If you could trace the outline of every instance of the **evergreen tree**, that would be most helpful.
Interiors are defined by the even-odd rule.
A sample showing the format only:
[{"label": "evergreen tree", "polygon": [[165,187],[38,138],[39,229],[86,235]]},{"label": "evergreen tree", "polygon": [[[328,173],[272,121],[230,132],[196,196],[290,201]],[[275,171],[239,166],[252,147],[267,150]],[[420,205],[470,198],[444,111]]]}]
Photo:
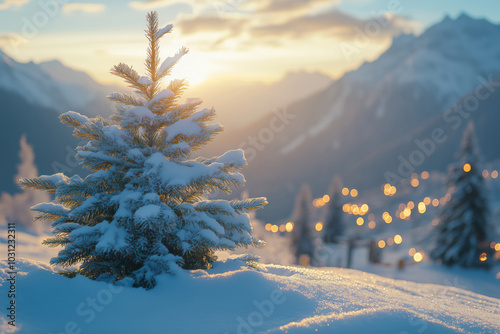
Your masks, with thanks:
[{"label": "evergreen tree", "polygon": [[342,197],[342,182],[339,176],[334,176],[331,183],[329,192],[330,200],[324,207],[324,230],[323,239],[324,243],[336,243],[343,234],[344,230],[343,222]]},{"label": "evergreen tree", "polygon": [[436,237],[436,245],[430,254],[431,258],[441,261],[444,265],[453,265],[458,264],[464,267],[479,267],[488,268],[491,264],[493,252],[489,245],[488,238],[492,237],[490,226],[488,222],[489,210],[484,181],[473,124],[471,121],[465,130],[461,148],[457,154],[460,162],[450,165],[448,180],[451,199],[444,207],[440,216],[438,225],[435,229]]},{"label": "evergreen tree", "polygon": [[88,118],[75,112],[68,112],[60,116],[62,122],[74,128],[74,136],[89,141],[83,146],[77,148],[77,159],[92,172],[85,179],[75,176],[70,178],[62,174],[21,179],[20,183],[24,188],[39,189],[55,195],[52,203],[42,203],[32,208],[39,213],[37,219],[52,220],[55,235],[43,242],[47,245],[64,247],[50,263],[66,267],[80,265],[75,273],[94,279],[120,280],[126,277],[133,278],[135,286],[151,288],[155,285],[155,276],[162,273],[174,273],[180,269],[208,269],[216,259],[215,250],[233,250],[237,247],[258,246],[261,242],[252,238],[252,230],[247,212],[264,206],[267,202],[265,198],[227,201],[223,200],[207,200],[205,195],[214,189],[230,193],[233,186],[242,186],[246,180],[240,172],[246,163],[242,150],[234,150],[213,158],[191,158],[192,154],[223,130],[219,124],[208,124],[214,117],[215,109],[198,110],[202,100],[189,98],[184,104],[178,102],[187,84],[184,80],[171,80],[166,89],[160,89],[162,80],[170,74],[173,67],[188,50],[182,47],[176,55],[160,63],[159,52],[159,40],[173,29],[171,24],[159,29],[157,12],[147,14],[147,41],[146,76],[141,76],[131,67],[120,62],[110,72],[123,79],[134,89],[135,94],[110,94],[109,99],[118,103],[117,111],[108,120],[101,117]]},{"label": "evergreen tree", "polygon": [[313,239],[311,233],[311,223],[313,219],[312,194],[308,185],[304,184],[296,198],[294,211],[292,215],[292,222],[294,223],[294,227],[292,237],[292,245],[294,249],[296,258],[298,263],[301,255],[307,255],[311,258],[313,257],[314,247]]}]

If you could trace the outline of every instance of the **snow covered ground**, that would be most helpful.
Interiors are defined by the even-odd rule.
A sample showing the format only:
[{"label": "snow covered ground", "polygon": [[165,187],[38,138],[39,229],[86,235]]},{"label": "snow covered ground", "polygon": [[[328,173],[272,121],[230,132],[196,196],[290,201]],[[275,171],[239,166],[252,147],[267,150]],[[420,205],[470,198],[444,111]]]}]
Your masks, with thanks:
[{"label": "snow covered ground", "polygon": [[[18,333],[190,333],[219,334],[232,333],[397,333],[500,333],[500,300],[483,296],[454,287],[398,281],[354,270],[340,269],[318,270],[272,265],[261,265],[255,270],[236,260],[218,261],[212,270],[187,272],[174,277],[165,275],[160,277],[158,286],[152,290],[115,286],[81,277],[70,279],[54,273],[47,264],[30,260],[21,260],[18,264],[20,272],[17,277],[17,311]],[[6,262],[1,261],[2,279],[1,296],[7,295]],[[8,333],[11,328],[6,322],[4,306],[1,311],[3,333]]]}]

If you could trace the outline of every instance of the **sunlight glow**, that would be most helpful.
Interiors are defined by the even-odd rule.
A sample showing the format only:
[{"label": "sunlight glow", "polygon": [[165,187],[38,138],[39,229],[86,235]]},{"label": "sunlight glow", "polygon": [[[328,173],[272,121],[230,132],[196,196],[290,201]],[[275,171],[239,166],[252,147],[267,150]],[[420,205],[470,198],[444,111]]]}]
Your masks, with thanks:
[{"label": "sunlight glow", "polygon": [[470,172],[471,168],[471,165],[468,163],[467,163],[463,166],[463,170],[466,172]]}]

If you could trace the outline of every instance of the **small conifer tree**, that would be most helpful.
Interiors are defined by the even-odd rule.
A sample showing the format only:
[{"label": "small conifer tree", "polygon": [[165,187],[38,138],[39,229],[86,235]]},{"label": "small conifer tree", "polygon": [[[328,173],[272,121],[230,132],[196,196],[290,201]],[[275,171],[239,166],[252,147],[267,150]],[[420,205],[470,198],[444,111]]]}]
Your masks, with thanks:
[{"label": "small conifer tree", "polygon": [[223,130],[219,124],[208,124],[214,117],[215,109],[198,110],[202,100],[189,98],[185,103],[178,102],[187,84],[184,80],[172,80],[165,89],[161,89],[162,80],[170,74],[174,66],[188,50],[183,48],[174,56],[160,63],[159,52],[160,39],[172,30],[172,24],[160,29],[156,11],[147,15],[147,41],[146,76],[141,76],[131,67],[121,62],[110,71],[122,79],[135,90],[135,94],[110,94],[109,99],[118,103],[117,111],[108,119],[98,117],[90,119],[75,112],[68,112],[60,116],[62,122],[74,128],[75,137],[88,141],[85,145],[77,148],[77,159],[92,172],[83,179],[78,176],[68,177],[62,174],[21,179],[20,183],[24,188],[39,189],[54,195],[52,203],[43,203],[31,208],[39,213],[37,219],[51,220],[55,235],[43,242],[48,246],[63,246],[57,257],[51,259],[52,264],[66,267],[77,266],[76,273],[94,279],[106,278],[115,281],[128,277],[133,278],[135,286],[151,288],[156,284],[155,276],[162,273],[173,273],[181,268],[188,269],[210,268],[215,259],[215,250],[233,250],[237,247],[258,246],[262,243],[252,237],[252,230],[247,212],[260,208],[267,203],[265,198],[227,201],[223,200],[207,200],[205,195],[215,189],[230,194],[232,186],[242,186],[245,180],[240,170],[247,164],[242,150],[234,150],[213,158],[191,158],[192,154]]},{"label": "small conifer tree", "polygon": [[448,183],[450,188],[451,198],[444,207],[439,218],[438,226],[434,229],[436,244],[430,254],[431,258],[449,266],[457,264],[466,267],[479,267],[488,268],[491,264],[493,252],[488,241],[492,234],[489,223],[489,208],[481,165],[479,161],[479,153],[475,135],[473,123],[471,121],[465,130],[461,148],[458,153],[459,162],[451,165],[449,169]]},{"label": "small conifer tree", "polygon": [[324,243],[336,243],[343,234],[344,230],[343,221],[342,198],[342,182],[339,176],[334,176],[331,183],[329,192],[330,200],[324,207],[324,222],[325,226],[324,230],[323,239]]},{"label": "small conifer tree", "polygon": [[294,211],[292,215],[292,221],[294,225],[292,236],[292,247],[294,248],[297,264],[301,255],[306,255],[312,258],[314,253],[314,245],[311,233],[311,225],[313,218],[312,196],[310,188],[307,184],[304,184],[296,198]]}]

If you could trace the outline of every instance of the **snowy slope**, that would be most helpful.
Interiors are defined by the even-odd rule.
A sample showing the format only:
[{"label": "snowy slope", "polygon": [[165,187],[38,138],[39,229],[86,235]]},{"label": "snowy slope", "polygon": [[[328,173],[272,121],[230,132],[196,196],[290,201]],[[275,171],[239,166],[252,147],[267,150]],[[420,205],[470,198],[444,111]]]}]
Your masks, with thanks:
[{"label": "snowy slope", "polygon": [[[262,264],[258,270],[245,268],[240,261],[230,260],[216,264],[213,270],[184,273],[174,277],[160,276],[158,286],[153,290],[148,291],[126,287],[118,287],[80,277],[70,279],[54,274],[46,264],[22,259],[19,263],[20,273],[17,277],[18,333],[42,333],[81,329],[82,333],[169,333],[182,334],[202,333],[206,334],[275,333],[404,333],[476,333],[497,333],[500,329],[500,300],[483,296],[460,289],[434,285],[426,285],[388,279],[354,270],[333,269],[329,271],[313,270]],[[2,295],[6,294],[5,261],[2,261]],[[9,330],[2,307],[2,328]]]}]

